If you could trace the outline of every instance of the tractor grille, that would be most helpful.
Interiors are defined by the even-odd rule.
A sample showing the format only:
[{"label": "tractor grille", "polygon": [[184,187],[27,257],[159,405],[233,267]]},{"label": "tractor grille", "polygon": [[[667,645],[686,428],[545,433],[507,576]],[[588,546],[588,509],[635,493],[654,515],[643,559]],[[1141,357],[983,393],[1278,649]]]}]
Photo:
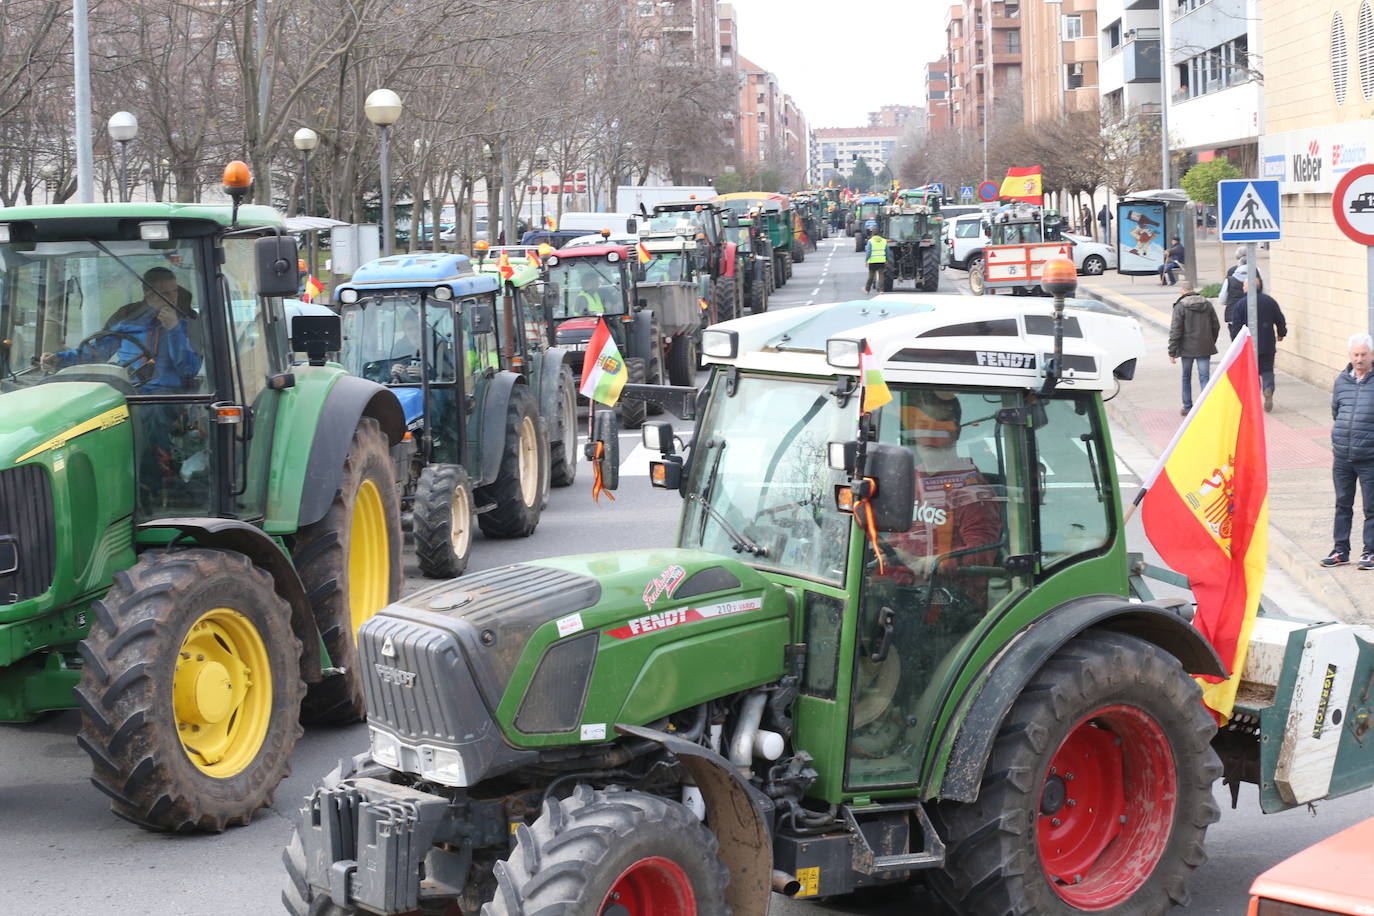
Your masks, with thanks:
[{"label": "tractor grille", "polygon": [[53,580],[56,554],[51,484],[44,467],[34,464],[0,471],[0,605],[12,604],[39,596],[48,590]]}]

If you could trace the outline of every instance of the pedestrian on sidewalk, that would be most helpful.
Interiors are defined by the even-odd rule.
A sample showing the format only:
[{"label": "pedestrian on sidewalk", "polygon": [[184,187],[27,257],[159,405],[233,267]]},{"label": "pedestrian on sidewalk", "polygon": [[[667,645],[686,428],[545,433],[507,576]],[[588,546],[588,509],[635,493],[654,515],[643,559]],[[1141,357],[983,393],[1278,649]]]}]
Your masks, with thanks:
[{"label": "pedestrian on sidewalk", "polygon": [[1092,215],[1091,211],[1086,204],[1080,204],[1079,218],[1080,232],[1092,239],[1094,233],[1094,229]]},{"label": "pedestrian on sidewalk", "polygon": [[1111,242],[1111,237],[1110,228],[1112,219],[1112,215],[1106,203],[1104,203],[1099,211],[1097,215],[1097,219],[1102,229],[1102,242]]},{"label": "pedestrian on sidewalk", "polygon": [[889,251],[888,240],[879,233],[875,225],[874,229],[866,244],[866,257],[868,272],[865,288],[865,293],[875,288],[880,292],[884,291]]},{"label": "pedestrian on sidewalk", "polygon": [[1183,267],[1184,262],[1185,250],[1178,237],[1174,235],[1171,239],[1171,245],[1166,249],[1164,262],[1158,270],[1161,285],[1175,285],[1177,281],[1175,272]]},{"label": "pedestrian on sidewalk", "polygon": [[1223,281],[1220,297],[1224,312],[1224,317],[1233,339],[1240,324],[1245,324],[1244,318],[1237,324],[1233,324],[1233,309],[1237,300],[1244,300],[1244,283],[1248,276],[1247,254],[1242,246],[1236,253],[1236,263],[1229,268]]},{"label": "pedestrian on sidewalk", "polygon": [[1356,333],[1348,339],[1349,365],[1337,375],[1333,386],[1332,401],[1333,426],[1331,435],[1333,455],[1333,479],[1335,499],[1332,552],[1320,561],[1321,566],[1330,568],[1348,563],[1350,556],[1350,535],[1353,517],[1353,502],[1357,483],[1361,492],[1364,519],[1362,552],[1358,567],[1363,570],[1374,569],[1374,386],[1371,382],[1371,361],[1374,356],[1374,341],[1368,333]]},{"label": "pedestrian on sidewalk", "polygon": [[1185,279],[1182,293],[1174,303],[1168,343],[1168,353],[1171,364],[1182,360],[1182,415],[1186,417],[1193,407],[1192,384],[1193,367],[1196,365],[1200,393],[1207,386],[1210,376],[1211,358],[1217,351],[1216,344],[1221,327],[1212,302],[1194,291],[1193,287]]},{"label": "pedestrian on sidewalk", "polygon": [[[1255,346],[1265,411],[1272,411],[1275,386],[1274,364],[1277,347],[1276,343],[1284,340],[1287,334],[1286,320],[1278,303],[1274,298],[1263,292],[1263,281],[1257,276],[1244,272],[1241,296],[1231,306],[1226,317],[1232,340],[1246,326],[1248,318],[1247,296],[1251,282],[1257,291],[1256,302],[1257,319],[1255,338]],[[1233,276],[1243,275],[1242,267],[1238,266]]]}]

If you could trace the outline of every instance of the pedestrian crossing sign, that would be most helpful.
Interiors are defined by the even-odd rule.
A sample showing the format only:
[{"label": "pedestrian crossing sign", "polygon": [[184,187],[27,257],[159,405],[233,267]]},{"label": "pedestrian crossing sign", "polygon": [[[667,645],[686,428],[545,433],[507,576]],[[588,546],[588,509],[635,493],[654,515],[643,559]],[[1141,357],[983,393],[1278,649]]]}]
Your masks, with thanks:
[{"label": "pedestrian crossing sign", "polygon": [[1219,181],[1218,198],[1220,217],[1220,240],[1224,242],[1244,242],[1275,241],[1281,238],[1279,179],[1236,179]]}]

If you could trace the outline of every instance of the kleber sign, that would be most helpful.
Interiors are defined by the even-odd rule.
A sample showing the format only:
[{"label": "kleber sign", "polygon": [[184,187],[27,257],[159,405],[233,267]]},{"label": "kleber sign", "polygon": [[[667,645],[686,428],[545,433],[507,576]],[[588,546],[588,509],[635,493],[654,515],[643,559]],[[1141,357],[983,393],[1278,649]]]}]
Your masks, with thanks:
[{"label": "kleber sign", "polygon": [[1259,140],[1261,177],[1279,179],[1281,194],[1332,192],[1340,179],[1353,168],[1369,160],[1374,148],[1374,122],[1362,120],[1261,136]]}]

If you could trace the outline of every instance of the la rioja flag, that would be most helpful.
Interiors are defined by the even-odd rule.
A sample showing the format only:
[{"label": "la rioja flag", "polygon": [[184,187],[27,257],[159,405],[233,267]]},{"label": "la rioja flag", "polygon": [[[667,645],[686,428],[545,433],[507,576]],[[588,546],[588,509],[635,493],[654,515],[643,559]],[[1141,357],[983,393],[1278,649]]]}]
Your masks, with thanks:
[{"label": "la rioja flag", "polygon": [[1140,500],[1145,533],[1166,564],[1188,577],[1196,602],[1194,625],[1214,647],[1231,674],[1227,680],[1200,677],[1206,703],[1224,724],[1231,714],[1262,589],[1266,569],[1268,504],[1266,455],[1262,403],[1254,344],[1246,328],[1233,341],[1201,397],[1145,484]]},{"label": "la rioja flag", "polygon": [[598,319],[597,325],[585,352],[583,371],[579,392],[591,400],[610,406],[614,405],[628,380],[628,371],[603,317]]}]

